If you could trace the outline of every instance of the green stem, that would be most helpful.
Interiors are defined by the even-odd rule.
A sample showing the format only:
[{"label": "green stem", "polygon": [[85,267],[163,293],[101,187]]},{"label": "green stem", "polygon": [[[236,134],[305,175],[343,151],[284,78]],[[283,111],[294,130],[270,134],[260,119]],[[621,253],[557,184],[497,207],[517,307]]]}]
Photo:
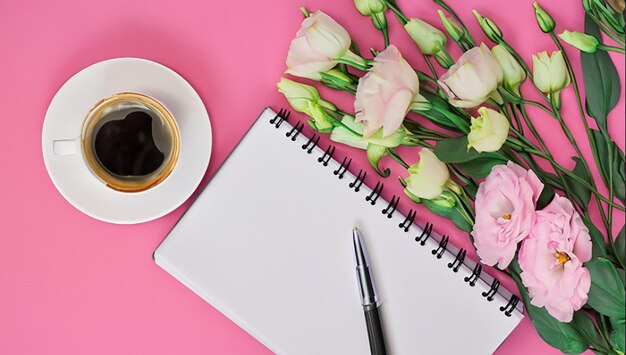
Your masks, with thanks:
[{"label": "green stem", "polygon": [[610,51],[623,54],[625,53],[625,49],[619,47],[601,44],[600,44],[596,47],[599,49],[605,50],[606,51]]},{"label": "green stem", "polygon": [[387,6],[389,8],[394,12],[403,26],[408,22],[408,19],[397,6],[396,4],[391,2],[387,0],[383,0]]},{"label": "green stem", "polygon": [[437,92],[436,90],[437,95],[438,95],[444,99],[446,99],[446,96],[439,86],[438,81],[438,76],[430,59],[428,56],[422,53],[424,60],[427,64],[433,76],[434,82],[437,86]]},{"label": "green stem", "polygon": [[390,43],[389,38],[388,29],[386,27],[381,30],[381,31],[383,35],[384,43],[384,47],[386,48],[388,47]]},{"label": "green stem", "polygon": [[556,118],[556,116],[554,112],[550,109],[544,105],[540,103],[535,101],[521,99],[520,103],[537,107],[541,109],[548,114],[553,117]]},{"label": "green stem", "polygon": [[[558,174],[558,170],[556,164],[552,162],[555,161],[547,146],[539,134],[534,127],[527,113],[521,104],[520,107],[520,112],[524,119],[531,132],[545,153],[551,157],[552,161],[549,162],[556,173],[562,186],[562,189],[565,193],[568,199],[574,203],[578,201],[573,198],[573,194],[570,190],[570,188],[562,174]],[[578,205],[580,213],[586,211],[587,206]]]},{"label": "green stem", "polygon": [[517,130],[523,135],[524,135],[524,129],[518,114],[517,113],[514,107],[514,105],[513,103],[509,103],[508,107],[507,105],[507,110],[510,110],[512,115],[514,118],[517,126]]},{"label": "green stem", "polygon": [[336,62],[348,65],[360,70],[365,71],[366,71],[372,66],[368,64],[370,63],[359,63],[349,59],[345,58],[339,58],[335,59]]}]

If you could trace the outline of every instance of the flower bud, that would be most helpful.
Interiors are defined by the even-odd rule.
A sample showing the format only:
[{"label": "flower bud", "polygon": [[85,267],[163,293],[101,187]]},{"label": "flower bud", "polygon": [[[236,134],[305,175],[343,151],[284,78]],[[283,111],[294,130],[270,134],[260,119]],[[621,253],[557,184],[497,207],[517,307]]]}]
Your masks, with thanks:
[{"label": "flower bud", "polygon": [[316,129],[323,132],[329,132],[333,127],[324,109],[336,110],[336,107],[331,103],[320,98],[319,92],[312,86],[299,83],[293,81],[282,77],[280,81],[277,85],[280,93],[282,92],[294,110],[306,114],[314,120],[313,124]]},{"label": "flower bud", "polygon": [[548,56],[547,52],[544,51],[532,56],[533,62],[533,77],[535,85],[545,94],[553,94],[559,92],[570,84],[570,77],[561,51],[554,51],[551,56]]},{"label": "flower bud", "polygon": [[381,31],[386,30],[387,28],[387,20],[384,12],[381,12],[370,15],[370,17],[375,28]]},{"label": "flower bud", "polygon": [[406,179],[406,190],[412,195],[421,199],[434,199],[440,197],[443,191],[445,186],[450,178],[448,169],[445,163],[441,162],[431,150],[424,148],[420,152],[420,160],[408,169],[409,175]]},{"label": "flower bud", "polygon": [[503,45],[495,45],[491,51],[502,68],[503,72],[503,86],[509,91],[519,96],[519,86],[526,80],[526,72],[517,60]]},{"label": "flower bud", "polygon": [[386,10],[386,6],[384,2],[380,0],[354,0],[355,6],[360,13],[365,16],[369,16],[380,13],[384,12]]},{"label": "flower bud", "polygon": [[473,12],[485,34],[486,34],[488,38],[494,42],[499,43],[502,39],[502,32],[493,21],[488,18],[482,16],[474,9]]},{"label": "flower bud", "polygon": [[479,117],[472,117],[470,131],[468,135],[468,149],[473,148],[479,152],[494,152],[499,150],[506,140],[510,127],[508,119],[500,113],[494,110],[484,107],[478,108]]},{"label": "flower bud", "polygon": [[584,52],[589,53],[594,53],[597,49],[599,42],[597,38],[593,36],[589,35],[576,31],[571,32],[566,29],[564,32],[558,35],[562,40],[574,47]]},{"label": "flower bud", "polygon": [[438,13],[443,24],[446,30],[454,41],[457,42],[464,38],[465,34],[463,30],[450,18],[445,16],[444,12],[442,10],[438,10]]},{"label": "flower bud", "polygon": [[419,19],[413,18],[408,21],[404,26],[405,29],[409,35],[417,45],[422,53],[426,55],[435,55],[441,51],[447,42],[447,37],[443,32],[429,24]]},{"label": "flower bud", "polygon": [[537,2],[534,2],[533,5],[535,9],[535,13],[536,19],[541,29],[545,33],[549,33],[553,31],[555,27],[555,23],[552,17],[542,8],[541,8]]}]

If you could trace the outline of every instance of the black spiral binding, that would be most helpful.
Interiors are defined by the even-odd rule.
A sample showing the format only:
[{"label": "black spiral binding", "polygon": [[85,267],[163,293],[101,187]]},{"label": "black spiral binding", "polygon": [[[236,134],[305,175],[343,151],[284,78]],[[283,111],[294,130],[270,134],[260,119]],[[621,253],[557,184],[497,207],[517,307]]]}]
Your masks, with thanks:
[{"label": "black spiral binding", "polygon": [[477,263],[474,268],[470,276],[465,277],[463,281],[468,282],[471,287],[474,287],[482,271],[482,265],[479,263]]},{"label": "black spiral binding", "polygon": [[415,241],[420,243],[421,246],[424,246],[426,242],[430,237],[432,232],[433,226],[434,225],[428,222],[427,222],[420,235],[415,238]]},{"label": "black spiral binding", "polygon": [[494,279],[491,285],[489,290],[482,293],[482,295],[484,298],[485,296],[488,301],[492,301],[494,297],[497,292],[500,285],[500,282],[496,279]]},{"label": "black spiral binding", "polygon": [[327,166],[333,155],[335,151],[335,146],[331,145],[329,145],[322,156],[318,158],[318,162],[322,163],[323,166]]},{"label": "black spiral binding", "polygon": [[399,227],[405,231],[406,232],[408,232],[410,227],[414,222],[414,220],[416,216],[416,212],[412,209],[411,209],[408,214],[405,218],[404,221],[399,224]]},{"label": "black spiral binding", "polygon": [[386,214],[388,218],[392,218],[392,216],[398,205],[400,200],[400,198],[393,195],[392,198],[387,207],[386,207],[382,210],[382,214]]},{"label": "black spiral binding", "polygon": [[354,189],[355,192],[358,192],[363,184],[367,174],[367,172],[361,169],[360,169],[358,174],[354,181],[349,184],[349,187]]},{"label": "black spiral binding", "polygon": [[311,154],[313,150],[317,145],[320,139],[320,138],[317,134],[313,134],[305,144],[303,144],[301,148],[304,150],[306,150],[308,154]]},{"label": "black spiral binding", "polygon": [[383,188],[384,188],[384,184],[379,181],[377,181],[375,187],[369,195],[365,197],[365,200],[370,202],[371,205],[375,205],[377,200],[382,192]]},{"label": "black spiral binding", "polygon": [[296,138],[301,132],[304,126],[304,124],[300,122],[297,122],[296,125],[293,126],[291,130],[286,133],[286,136],[289,137],[291,136],[291,140],[295,142]]},{"label": "black spiral binding", "polygon": [[444,254],[445,253],[449,238],[448,236],[444,235],[440,241],[438,246],[437,248],[432,250],[432,255],[436,255],[437,259],[441,259]]},{"label": "black spiral binding", "polygon": [[[454,260],[446,265],[454,272],[458,272],[463,264],[467,254],[467,249],[460,249],[457,253]],[[431,236],[433,229],[433,223],[427,222],[419,235],[413,239],[423,247]],[[477,262],[470,275],[464,277],[464,281],[468,283],[471,288],[475,286],[482,273],[482,265]],[[381,195],[384,187],[384,183],[377,181],[375,186],[369,195],[364,198],[372,205],[376,205],[378,199]],[[499,308],[506,316],[510,317],[520,301],[517,296],[511,295],[507,303]],[[397,225],[406,232],[410,232],[410,228],[414,223],[417,214],[416,210],[411,209],[403,221]],[[268,122],[278,128],[285,121],[290,117],[290,110],[282,109]],[[391,200],[381,213],[391,219],[399,204],[401,198],[393,195]],[[430,252],[440,260],[447,250],[449,237],[444,235],[436,248]],[[320,136],[314,133],[301,147],[307,154],[311,154],[320,141]],[[358,192],[364,183],[367,173],[362,168],[358,173],[354,181],[349,183],[350,188]],[[350,167],[352,159],[344,157],[339,166],[333,173],[341,180]],[[500,286],[500,282],[494,278],[488,291],[481,292],[488,302],[493,300]],[[329,145],[318,160],[323,166],[327,166],[335,153],[335,146]],[[294,142],[306,125],[298,121],[286,134]]]},{"label": "black spiral binding", "polygon": [[275,117],[270,120],[270,123],[275,125],[276,128],[279,128],[283,121],[287,121],[289,116],[291,112],[289,110],[281,109],[276,115]]},{"label": "black spiral binding", "polygon": [[464,260],[466,256],[466,250],[464,249],[460,249],[456,256],[454,261],[447,264],[448,268],[451,268],[456,274],[463,263]]},{"label": "black spiral binding", "polygon": [[347,157],[344,157],[341,164],[340,163],[340,167],[336,169],[333,173],[333,174],[338,176],[339,179],[342,179],[344,175],[348,170],[351,163],[352,159],[348,159],[347,161]]},{"label": "black spiral binding", "polygon": [[500,311],[504,312],[504,314],[508,317],[510,317],[512,313],[515,309],[518,303],[519,303],[519,299],[516,295],[512,295],[506,305],[500,307]]}]

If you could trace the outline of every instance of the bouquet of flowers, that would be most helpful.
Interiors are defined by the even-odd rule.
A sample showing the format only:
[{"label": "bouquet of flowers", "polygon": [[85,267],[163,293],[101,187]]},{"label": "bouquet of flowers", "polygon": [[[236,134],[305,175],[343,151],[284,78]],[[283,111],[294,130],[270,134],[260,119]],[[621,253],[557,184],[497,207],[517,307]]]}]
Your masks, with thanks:
[{"label": "bouquet of flowers", "polygon": [[[566,353],[579,353],[589,349],[602,354],[624,354],[625,312],[624,266],[626,257],[624,226],[615,236],[613,222],[618,214],[623,214],[625,198],[624,152],[616,145],[608,130],[607,116],[619,100],[621,87],[617,72],[607,51],[624,53],[624,0],[583,0],[586,33],[565,31],[556,35],[554,19],[535,2],[536,21],[543,32],[552,38],[557,50],[533,55],[531,67],[511,45],[493,20],[473,12],[492,47],[476,41],[454,11],[441,0],[435,0],[445,32],[419,19],[407,17],[394,0],[353,0],[360,14],[371,17],[374,27],[381,32],[385,47],[365,57],[342,26],[322,11],[312,13],[302,8],[305,18],[289,49],[286,74],[316,81],[328,87],[354,94],[354,111],[345,111],[321,96],[314,86],[282,78],[277,86],[295,110],[310,116],[309,124],[316,131],[329,134],[331,140],[364,150],[371,165],[383,178],[391,175],[390,169],[380,169],[378,161],[387,156],[404,167],[398,179],[409,199],[453,221],[459,229],[468,232],[481,263],[507,271],[516,283],[528,313],[539,335],[548,343]],[[575,151],[573,170],[555,159],[530,119],[526,107],[535,106],[557,122]],[[562,115],[560,91],[573,88],[580,116],[595,160],[587,162]],[[392,12],[419,49],[430,72],[419,71],[410,66],[395,45],[389,43],[387,16]],[[586,99],[584,106],[578,82],[564,46],[564,42],[581,51]],[[398,151],[399,146],[419,147],[419,161],[410,167]],[[464,53],[455,61],[445,48],[451,38]],[[533,86],[542,100],[533,100],[522,94],[521,85]],[[598,206],[602,220],[595,224],[588,211],[591,204]],[[595,181],[589,164],[597,165],[602,181]],[[597,184],[605,184],[608,194],[600,192]],[[612,45],[603,43],[605,37]]]}]

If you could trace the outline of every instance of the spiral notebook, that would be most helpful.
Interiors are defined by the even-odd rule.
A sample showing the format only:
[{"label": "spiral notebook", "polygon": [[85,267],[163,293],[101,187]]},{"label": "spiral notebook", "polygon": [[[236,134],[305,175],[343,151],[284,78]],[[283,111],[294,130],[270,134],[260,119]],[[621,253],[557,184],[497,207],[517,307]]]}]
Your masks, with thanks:
[{"label": "spiral notebook", "polygon": [[351,158],[335,156],[335,146],[320,147],[319,135],[304,137],[302,121],[291,125],[284,110],[279,115],[267,107],[196,200],[154,253],[156,263],[244,329],[277,354],[369,354],[366,326],[358,292],[351,236],[352,226],[357,225],[362,232],[369,254],[380,302],[380,310],[389,354],[487,354],[493,352],[524,316],[517,298],[484,273],[479,265],[466,258],[466,251],[448,244],[448,236],[438,236],[429,222],[422,228],[415,223],[416,213],[413,209],[404,217],[397,209],[401,196],[394,196],[388,202],[380,195],[390,180],[383,181],[361,169],[355,177],[349,170]]}]

